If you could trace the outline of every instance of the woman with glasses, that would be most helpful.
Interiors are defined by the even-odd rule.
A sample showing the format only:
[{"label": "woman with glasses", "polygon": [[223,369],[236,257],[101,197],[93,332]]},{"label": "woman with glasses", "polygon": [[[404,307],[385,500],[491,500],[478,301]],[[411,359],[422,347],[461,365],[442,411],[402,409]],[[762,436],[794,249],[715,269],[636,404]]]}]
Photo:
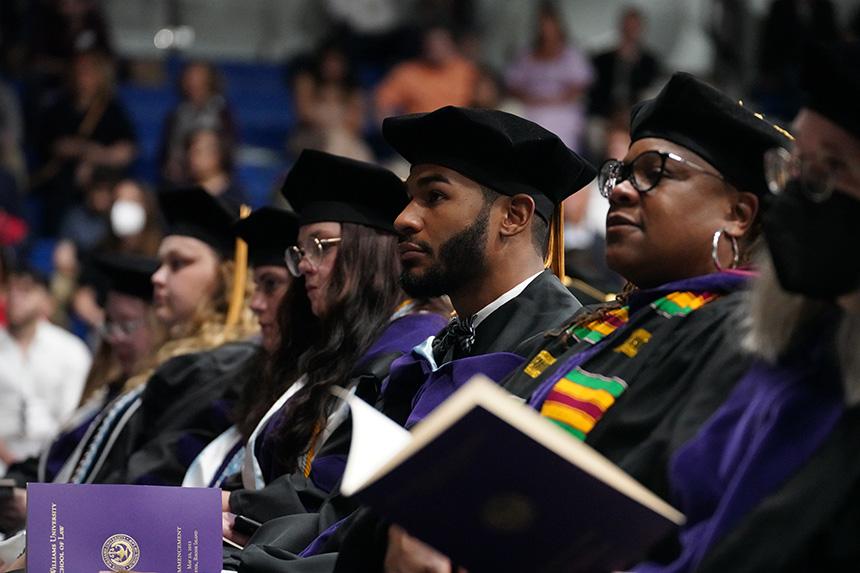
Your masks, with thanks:
[{"label": "woman with glasses", "polygon": [[796,140],[791,154],[776,148],[765,155],[772,198],[763,222],[768,256],[761,256],[760,273],[742,313],[749,318],[744,342],[758,360],[725,402],[692,441],[679,450],[671,462],[671,487],[689,521],[681,534],[683,549],[670,565],[646,564],[641,571],[764,571],[783,572],[856,570],[860,564],[860,456],[856,455],[860,437],[860,259],[854,251],[860,243],[860,163],[860,43],[813,51],[803,73],[808,98],[792,126]]},{"label": "woman with glasses", "polygon": [[[220,487],[224,481],[240,469],[245,455],[244,445],[266,412],[282,393],[286,382],[267,375],[267,365],[273,352],[280,349],[280,353],[292,352],[292,362],[310,345],[306,336],[297,340],[281,339],[278,321],[278,310],[293,282],[285,262],[285,250],[295,243],[298,225],[295,215],[281,208],[263,207],[236,221],[233,227],[236,237],[246,242],[254,289],[248,305],[259,323],[261,349],[257,356],[257,365],[249,373],[231,417],[233,425],[205,447],[191,464],[182,481],[182,486],[197,487]],[[291,311],[291,319],[307,324],[313,319],[304,296],[298,299],[306,304],[294,305]]]},{"label": "woman with glasses", "polygon": [[[313,511],[340,479],[348,453],[351,425],[347,422],[348,410],[330,391],[336,386],[358,394],[366,401],[376,403],[390,363],[445,326],[451,308],[437,301],[409,301],[399,286],[400,267],[393,221],[408,202],[404,183],[391,172],[369,164],[307,149],[302,153],[284,183],[282,192],[300,218],[297,242],[286,250],[286,263],[295,281],[278,314],[283,344],[275,350],[270,368],[286,389],[250,436],[241,477],[243,489],[225,496],[225,510],[260,522],[283,515]],[[283,340],[311,340],[310,348],[295,361]],[[305,297],[314,319],[297,321],[295,310]],[[225,535],[241,540],[243,536],[232,528],[232,516],[226,516]]]},{"label": "woman with glasses", "polygon": [[600,192],[609,200],[606,255],[609,266],[630,282],[616,300],[575,316],[567,327],[547,338],[546,343],[509,382],[534,385],[530,405],[574,436],[587,442],[659,495],[669,498],[667,464],[669,457],[723,401],[748,365],[740,350],[733,316],[751,274],[749,264],[757,243],[761,200],[768,192],[761,158],[765,150],[789,144],[785,133],[689,74],[676,73],[656,98],[635,106],[631,119],[631,144],[624,160],[608,160],[599,171]]}]

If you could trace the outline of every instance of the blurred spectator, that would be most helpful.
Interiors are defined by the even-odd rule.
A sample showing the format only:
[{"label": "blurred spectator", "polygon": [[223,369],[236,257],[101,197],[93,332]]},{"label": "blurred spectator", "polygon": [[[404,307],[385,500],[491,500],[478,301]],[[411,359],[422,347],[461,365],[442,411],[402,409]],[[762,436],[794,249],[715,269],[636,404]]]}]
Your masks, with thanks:
[{"label": "blurred spectator", "polygon": [[[93,268],[93,261],[98,255],[106,253],[123,253],[136,255],[155,256],[162,236],[158,209],[154,194],[134,180],[122,180],[109,191],[108,215],[102,215],[105,227],[98,244],[83,252],[76,251],[70,241],[60,241],[54,253],[55,272],[51,281],[51,290],[58,307],[53,316],[55,322],[68,323],[70,316],[78,317],[88,328],[99,328],[104,320],[104,308],[100,300],[108,286],[102,273]],[[98,201],[106,201],[103,196]]]},{"label": "blurred spectator", "polygon": [[66,242],[70,243],[79,255],[87,255],[108,236],[108,218],[113,202],[113,189],[119,179],[118,173],[110,168],[100,167],[95,170],[85,191],[83,203],[72,207],[65,216],[61,224],[59,235],[61,245]]},{"label": "blurred spectator", "polygon": [[218,196],[235,205],[247,203],[246,195],[243,189],[233,181],[234,155],[232,145],[233,141],[220,132],[210,128],[201,128],[190,133],[187,138],[185,151],[186,155],[186,182],[203,187],[207,192],[214,196]]},{"label": "blurred spectator", "polygon": [[477,25],[475,0],[418,0],[415,12],[418,25],[422,29],[433,23],[444,22],[449,26],[462,52],[471,58],[478,58],[479,44]]},{"label": "blurred spectator", "polygon": [[57,232],[59,223],[68,209],[80,199],[80,189],[86,188],[94,168],[101,166],[123,170],[133,160],[136,151],[133,127],[125,110],[114,94],[114,82],[112,62],[103,53],[87,52],[76,56],[73,63],[70,92],[47,113],[36,141],[44,162],[30,183],[41,193],[50,209],[45,210],[44,233],[52,235]]},{"label": "blurred spectator", "polygon": [[326,43],[308,65],[299,67],[292,77],[293,97],[298,124],[288,144],[290,154],[296,156],[305,148],[316,149],[343,156],[371,162],[374,154],[362,139],[366,107],[364,96],[344,51],[336,43]]},{"label": "blurred spectator", "polygon": [[488,109],[497,109],[518,115],[522,115],[522,110],[520,105],[509,96],[506,89],[502,78],[493,70],[487,66],[479,67],[472,98],[469,107]]},{"label": "blurred spectator", "polygon": [[35,0],[28,10],[29,25],[24,33],[28,49],[25,72],[29,96],[25,102],[28,119],[36,125],[41,115],[61,97],[72,61],[77,54],[94,51],[105,54],[112,59],[114,54],[107,23],[99,0]]},{"label": "blurred spectator", "polygon": [[[568,275],[586,282],[589,285],[605,293],[618,292],[623,285],[621,278],[609,269],[605,260],[605,223],[609,205],[608,200],[600,195],[595,179],[588,187],[564,200],[565,236],[565,270]],[[602,160],[611,159],[623,159],[630,144],[630,138],[626,120],[627,114],[618,114],[607,129],[605,139],[605,148],[600,155]]]},{"label": "blurred spectator", "polygon": [[557,134],[567,146],[575,150],[580,150],[580,140],[585,127],[584,96],[592,82],[593,74],[591,65],[587,58],[568,41],[560,13],[552,3],[543,3],[539,9],[537,35],[533,47],[523,55],[507,70],[506,79],[510,94],[524,104],[523,113],[525,117],[543,126]]},{"label": "blurred spectator", "polygon": [[101,10],[100,4],[95,0],[40,0],[37,9],[35,33],[31,50],[31,64],[36,72],[57,76],[60,80],[72,58],[78,53],[94,51],[113,56],[113,50],[106,20]]},{"label": "blurred spectator", "polygon": [[236,138],[236,128],[230,107],[224,96],[224,87],[220,74],[212,64],[204,62],[193,62],[186,66],[181,75],[179,85],[181,100],[165,121],[160,152],[162,175],[169,183],[178,184],[183,181],[186,160],[185,153],[188,138],[193,131],[204,129],[217,130],[233,144]]},{"label": "blurred spectator", "polygon": [[834,7],[831,0],[774,0],[764,21],[759,50],[759,80],[760,98],[764,113],[786,119],[790,119],[795,116],[801,104],[800,69],[807,46],[812,43],[831,43],[839,39]]},{"label": "blurred spectator", "polygon": [[371,69],[386,69],[405,54],[411,54],[409,33],[403,24],[405,14],[403,12],[405,3],[399,0],[323,0],[323,6],[328,16],[332,21],[336,36],[342,39],[346,51],[355,62]]},{"label": "blurred spectator", "polygon": [[428,112],[447,105],[466,106],[471,101],[478,73],[475,65],[460,55],[450,30],[443,26],[435,25],[423,32],[422,55],[419,59],[407,61],[397,66],[383,79],[376,92],[376,109],[379,122],[386,117],[403,113]]},{"label": "blurred spectator", "polygon": [[712,77],[714,85],[718,85],[729,94],[737,94],[744,93],[756,73],[753,57],[754,47],[755,19],[746,0],[712,0],[708,31],[714,47],[714,60]]},{"label": "blurred spectator", "polygon": [[44,318],[50,314],[51,302],[46,280],[35,271],[27,268],[17,268],[11,274],[8,287],[7,326],[0,330],[0,390],[0,460],[6,464],[37,454],[55,434],[64,420],[75,408],[79,401],[86,375],[90,365],[90,356],[85,346],[78,338],[51,324]]},{"label": "blurred spectator", "polygon": [[660,72],[660,65],[656,58],[643,44],[644,16],[637,7],[628,7],[620,14],[618,31],[619,37],[618,44],[610,50],[601,53],[592,58],[596,76],[590,94],[590,109],[591,113],[607,119],[617,112],[625,113],[634,104],[642,99],[645,91],[652,87]]},{"label": "blurred spectator", "polygon": [[139,182],[131,179],[125,179],[114,187],[113,202],[110,213],[110,225],[107,237],[99,250],[156,257],[162,235],[162,230],[159,218],[160,215],[154,193]]}]

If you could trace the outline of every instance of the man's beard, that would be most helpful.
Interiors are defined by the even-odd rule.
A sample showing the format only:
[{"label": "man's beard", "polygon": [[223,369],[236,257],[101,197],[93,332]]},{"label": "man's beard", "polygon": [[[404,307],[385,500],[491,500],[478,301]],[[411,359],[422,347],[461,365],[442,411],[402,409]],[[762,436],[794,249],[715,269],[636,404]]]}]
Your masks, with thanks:
[{"label": "man's beard", "polygon": [[[424,298],[446,295],[463,287],[486,273],[485,249],[490,210],[488,205],[478,215],[474,223],[449,239],[440,248],[436,262],[424,272],[419,274],[408,269],[403,270],[400,278],[402,287],[406,293],[413,297]],[[420,244],[432,255],[429,245]]]}]

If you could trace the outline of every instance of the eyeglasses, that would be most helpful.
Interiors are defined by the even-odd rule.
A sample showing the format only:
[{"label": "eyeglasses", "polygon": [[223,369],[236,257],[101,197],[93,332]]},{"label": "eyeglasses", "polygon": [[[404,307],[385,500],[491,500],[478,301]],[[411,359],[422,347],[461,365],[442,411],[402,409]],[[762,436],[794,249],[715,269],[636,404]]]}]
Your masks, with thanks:
[{"label": "eyeglasses", "polygon": [[674,153],[651,150],[641,154],[628,163],[613,159],[609,159],[602,164],[598,176],[598,188],[603,197],[608,198],[615,187],[627,179],[639,193],[645,193],[656,187],[660,182],[665,173],[666,161],[670,160],[684,164],[699,171],[704,174],[724,179],[722,175],[709,171],[704,167],[683,158]]},{"label": "eyeglasses", "polygon": [[342,238],[339,237],[322,239],[313,237],[311,245],[304,247],[300,245],[291,246],[286,249],[285,256],[285,261],[288,269],[294,277],[299,277],[303,274],[299,267],[299,265],[304,258],[315,270],[323,260],[327,249],[341,242]]},{"label": "eyeglasses", "polygon": [[107,340],[115,340],[121,337],[125,337],[134,333],[144,322],[143,318],[123,321],[107,321],[99,327],[99,332],[102,337]]},{"label": "eyeglasses", "polygon": [[775,148],[767,151],[764,156],[765,175],[769,190],[774,194],[779,194],[784,191],[789,181],[796,180],[800,183],[799,188],[811,201],[820,202],[826,200],[832,195],[836,182],[843,178],[851,178],[849,166],[838,159],[824,155],[811,157],[796,156],[784,148]]}]

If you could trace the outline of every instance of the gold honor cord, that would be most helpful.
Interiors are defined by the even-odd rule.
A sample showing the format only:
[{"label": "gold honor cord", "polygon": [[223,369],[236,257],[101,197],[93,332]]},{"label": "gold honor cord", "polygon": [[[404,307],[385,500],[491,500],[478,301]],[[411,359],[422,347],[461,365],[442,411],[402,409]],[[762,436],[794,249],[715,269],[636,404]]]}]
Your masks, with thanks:
[{"label": "gold honor cord", "polygon": [[[247,279],[248,261],[248,247],[245,241],[237,237],[234,258],[234,266],[233,285],[226,321],[226,327],[234,327],[238,322],[244,305],[245,291],[245,287]],[[251,208],[245,204],[240,207],[240,220],[249,216],[251,212]]]},{"label": "gold honor cord", "polygon": [[560,280],[564,281],[565,273],[564,238],[563,204],[559,203],[557,206],[550,222],[548,247],[545,262],[545,267],[550,269]]},{"label": "gold honor cord", "polygon": [[564,227],[563,204],[558,204],[550,223],[549,238],[545,267],[550,269],[562,282],[567,287],[572,287],[577,289],[597,300],[604,301],[614,300],[615,296],[604,292],[579,279],[567,276],[565,272]]}]

